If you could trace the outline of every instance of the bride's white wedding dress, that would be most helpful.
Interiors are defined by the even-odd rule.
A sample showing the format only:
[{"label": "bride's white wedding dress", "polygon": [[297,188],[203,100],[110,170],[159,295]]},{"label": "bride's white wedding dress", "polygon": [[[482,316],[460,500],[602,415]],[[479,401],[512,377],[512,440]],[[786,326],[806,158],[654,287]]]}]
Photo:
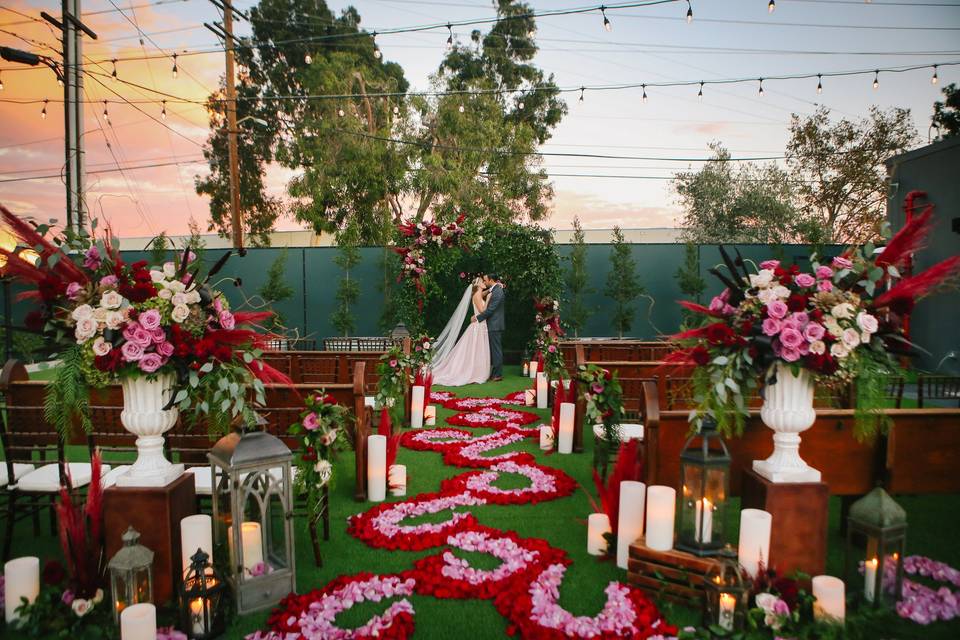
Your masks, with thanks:
[{"label": "bride's white wedding dress", "polygon": [[482,383],[488,380],[491,366],[487,327],[485,322],[469,323],[462,336],[456,340],[466,316],[467,309],[471,309],[474,316],[479,312],[471,300],[471,287],[468,286],[460,303],[444,330],[437,338],[434,346],[435,352],[432,370],[434,384],[448,386],[460,386],[473,383]]}]

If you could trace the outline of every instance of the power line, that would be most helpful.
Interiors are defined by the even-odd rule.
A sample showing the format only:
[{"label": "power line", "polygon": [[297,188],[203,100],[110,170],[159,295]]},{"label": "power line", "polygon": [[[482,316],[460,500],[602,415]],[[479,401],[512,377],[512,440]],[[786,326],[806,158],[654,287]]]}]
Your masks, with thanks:
[{"label": "power line", "polygon": [[[32,22],[42,22],[42,20],[30,15],[5,6],[0,6],[0,9],[9,11],[26,18],[26,20],[4,23],[0,24],[0,27],[20,25]],[[158,1],[134,5],[128,8],[141,8],[172,4],[185,3],[190,0],[156,0]],[[84,18],[96,15],[114,13],[119,9],[105,9],[94,11],[83,11]]]},{"label": "power line", "polygon": [[[202,160],[198,161],[174,161],[141,165],[120,167],[109,169],[105,169],[90,171],[85,173],[95,175],[135,170],[174,166],[203,164]],[[54,178],[61,178],[61,173],[54,174],[7,179],[0,179],[0,183],[4,183],[21,182]]]}]

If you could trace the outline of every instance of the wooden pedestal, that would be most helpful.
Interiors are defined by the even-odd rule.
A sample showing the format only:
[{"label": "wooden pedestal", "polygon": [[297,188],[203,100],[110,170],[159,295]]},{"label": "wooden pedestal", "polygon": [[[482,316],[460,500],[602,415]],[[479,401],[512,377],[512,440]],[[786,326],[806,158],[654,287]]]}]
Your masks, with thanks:
[{"label": "wooden pedestal", "polygon": [[782,575],[790,575],[797,569],[812,576],[824,574],[826,565],[829,491],[827,483],[774,483],[747,468],[742,475],[741,508],[758,508],[772,513],[772,526],[769,559],[766,564]]},{"label": "wooden pedestal", "polygon": [[104,491],[104,511],[107,559],[111,558],[122,545],[121,537],[130,525],[140,533],[140,543],[154,552],[153,577],[153,602],[159,604],[175,598],[181,570],[180,521],[185,517],[196,513],[195,487],[192,474],[185,474],[164,487],[110,487]]},{"label": "wooden pedestal", "polygon": [[699,608],[703,604],[705,576],[715,562],[714,558],[698,556],[674,549],[669,551],[656,551],[645,546],[645,539],[641,537],[629,547],[628,570],[628,583],[639,588],[653,598],[663,598]]}]

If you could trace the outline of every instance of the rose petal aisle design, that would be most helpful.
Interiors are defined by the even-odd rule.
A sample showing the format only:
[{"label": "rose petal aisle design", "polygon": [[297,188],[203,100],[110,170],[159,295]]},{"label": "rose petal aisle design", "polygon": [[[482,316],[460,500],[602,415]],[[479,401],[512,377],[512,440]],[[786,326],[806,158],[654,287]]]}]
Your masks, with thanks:
[{"label": "rose petal aisle design", "polygon": [[[269,631],[248,635],[248,640],[407,638],[414,634],[416,613],[408,597],[415,594],[444,599],[492,599],[495,608],[508,622],[507,633],[523,638],[549,639],[578,638],[663,638],[677,633],[640,590],[614,581],[605,586],[606,604],[596,616],[576,616],[559,605],[559,593],[570,559],[563,549],[552,547],[547,540],[522,537],[515,532],[486,527],[470,511],[470,506],[532,504],[572,496],[578,484],[563,470],[538,464],[532,454],[520,450],[495,453],[498,449],[539,435],[538,427],[520,427],[538,420],[537,414],[501,408],[504,398],[447,398],[443,405],[460,412],[447,422],[497,429],[481,436],[462,429],[445,427],[407,431],[400,443],[410,450],[440,453],[446,465],[474,469],[442,481],[439,492],[419,494],[403,501],[378,504],[348,519],[348,533],[375,549],[415,551],[437,548],[437,552],[414,561],[411,569],[394,574],[377,575],[366,573],[338,577],[325,586],[302,595],[290,594],[268,618]],[[336,626],[336,616],[360,603],[391,601],[386,609],[352,630]],[[500,562],[492,568],[476,568],[453,551],[488,554]],[[504,474],[524,476],[527,485],[507,490],[495,485]],[[444,514],[441,520],[417,524],[404,523],[432,514]]]}]

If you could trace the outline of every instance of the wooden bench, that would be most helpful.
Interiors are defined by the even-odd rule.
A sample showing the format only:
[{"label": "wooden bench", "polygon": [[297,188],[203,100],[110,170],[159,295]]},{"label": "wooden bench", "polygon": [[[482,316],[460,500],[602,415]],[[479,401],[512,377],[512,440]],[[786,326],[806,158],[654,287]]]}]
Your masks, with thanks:
[{"label": "wooden bench", "polygon": [[383,352],[388,350],[394,346],[402,343],[406,339],[378,336],[374,337],[334,337],[326,338],[322,341],[323,349],[331,351],[376,351]]},{"label": "wooden bench", "polygon": [[270,352],[277,351],[316,351],[316,340],[304,338],[291,338],[277,337],[268,339],[265,350]]}]

